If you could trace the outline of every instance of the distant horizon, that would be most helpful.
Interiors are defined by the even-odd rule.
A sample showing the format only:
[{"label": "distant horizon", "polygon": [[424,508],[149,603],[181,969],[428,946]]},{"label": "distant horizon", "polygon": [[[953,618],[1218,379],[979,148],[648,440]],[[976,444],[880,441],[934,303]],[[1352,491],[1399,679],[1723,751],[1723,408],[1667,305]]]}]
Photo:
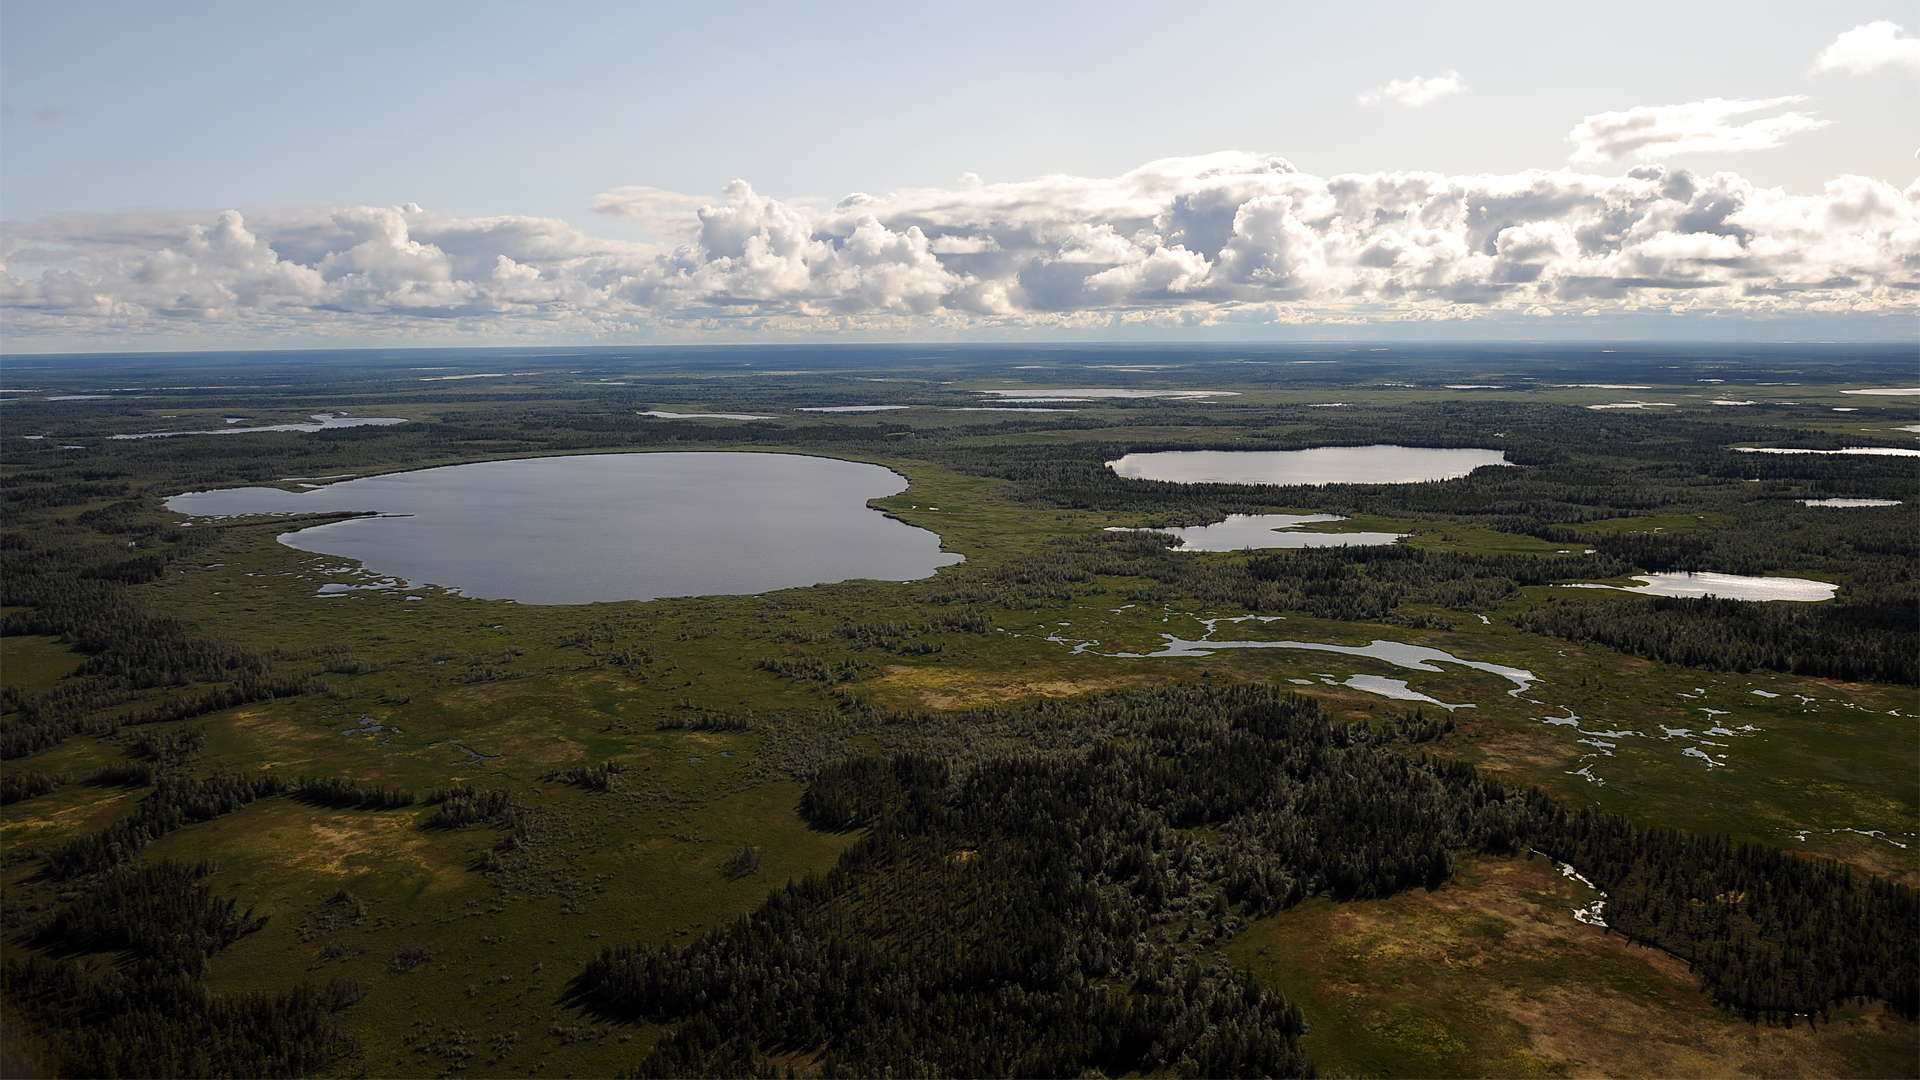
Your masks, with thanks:
[{"label": "distant horizon", "polygon": [[966,339],[911,339],[877,340],[855,337],[772,340],[761,339],[513,342],[424,339],[338,343],[292,342],[249,343],[241,342],[155,343],[115,348],[28,349],[0,340],[0,366],[25,360],[122,356],[283,355],[342,353],[520,352],[531,353],[637,350],[652,352],[748,350],[1023,349],[1281,349],[1400,348],[1499,349],[1535,347],[1556,349],[1663,348],[1712,349],[1800,346],[1910,350],[1920,375],[1920,320],[1913,320],[1912,332],[1882,336],[1654,336],[1479,337],[1438,335],[1422,337],[1355,336],[1346,338],[1112,338],[1029,335]]},{"label": "distant horizon", "polygon": [[1809,347],[1838,349],[1911,350],[1920,364],[1920,343],[1904,338],[1809,339],[1743,338],[1594,338],[1572,339],[1530,338],[1462,338],[1306,340],[1236,339],[1139,340],[1061,339],[926,341],[873,341],[851,340],[638,342],[627,343],[469,344],[442,341],[324,346],[269,347],[237,345],[223,347],[73,350],[39,352],[0,350],[0,362],[128,357],[216,357],[260,353],[282,356],[348,353],[489,353],[574,355],[623,351],[667,352],[792,351],[947,349],[958,351],[1031,350],[1113,350],[1352,349],[1483,349],[1494,351],[1536,348],[1555,350],[1676,349],[1714,351],[1747,348]]}]

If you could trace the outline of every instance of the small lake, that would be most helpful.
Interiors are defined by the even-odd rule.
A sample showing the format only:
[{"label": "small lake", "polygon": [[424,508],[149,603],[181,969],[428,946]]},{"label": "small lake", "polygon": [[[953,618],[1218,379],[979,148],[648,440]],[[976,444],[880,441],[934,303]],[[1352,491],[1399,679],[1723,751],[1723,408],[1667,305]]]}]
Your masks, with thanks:
[{"label": "small lake", "polygon": [[1647,595],[1693,598],[1712,596],[1729,599],[1760,601],[1820,602],[1832,599],[1838,589],[1837,585],[1813,580],[1787,577],[1760,577],[1703,572],[1664,572],[1634,576],[1634,580],[1644,584],[1639,587],[1611,586],[1600,584],[1579,584],[1565,587],[1605,589]]},{"label": "small lake", "polygon": [[1831,455],[1864,456],[1920,457],[1920,449],[1879,447],[1850,447],[1839,449],[1763,448],[1747,447],[1733,447],[1735,452],[1788,455]]},{"label": "small lake", "polygon": [[273,488],[243,488],[184,494],[167,500],[168,509],[197,517],[369,510],[386,516],[334,523],[284,534],[281,542],[298,549],[358,560],[370,571],[418,585],[430,583],[470,596],[535,604],[567,604],[699,595],[746,594],[854,579],[915,580],[963,558],[940,550],[939,535],[887,517],[865,502],[905,491],[908,481],[882,466],[826,458],[766,453],[697,452],[567,456],[478,463],[356,479],[296,493]]},{"label": "small lake", "polygon": [[1183,390],[1096,388],[1038,388],[1034,389],[992,389],[975,391],[980,394],[1007,401],[1056,402],[1083,402],[1101,399],[1159,399],[1192,400],[1228,396],[1238,396],[1238,392],[1217,390]]},{"label": "small lake", "polygon": [[1481,466],[1507,465],[1504,451],[1487,449],[1424,448],[1382,444],[1356,447],[1323,447],[1289,451],[1171,451],[1128,454],[1106,464],[1122,477],[1188,484],[1213,483],[1260,485],[1395,484],[1444,480],[1465,476]]},{"label": "small lake", "polygon": [[1861,508],[1901,506],[1900,500],[1868,498],[1828,498],[1800,500],[1805,506],[1816,507]]},{"label": "small lake", "polygon": [[[1303,515],[1272,514],[1268,515],[1231,515],[1221,522],[1204,526],[1149,530],[1178,536],[1183,544],[1176,550],[1196,552],[1229,552],[1250,549],[1289,549],[1392,544],[1410,534],[1375,532],[1330,533],[1301,531],[1298,526],[1347,520],[1339,515],[1321,514]],[[1107,531],[1150,531],[1112,528]]]}]

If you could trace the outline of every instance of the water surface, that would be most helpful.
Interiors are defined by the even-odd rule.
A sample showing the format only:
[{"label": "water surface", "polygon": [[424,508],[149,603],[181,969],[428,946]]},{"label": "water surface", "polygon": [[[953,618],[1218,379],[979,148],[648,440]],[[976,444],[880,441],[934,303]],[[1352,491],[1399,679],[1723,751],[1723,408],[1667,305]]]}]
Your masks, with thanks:
[{"label": "water surface", "polygon": [[1148,655],[1155,657],[1206,656],[1219,649],[1283,649],[1328,652],[1371,658],[1412,670],[1427,672],[1441,672],[1435,663],[1449,663],[1494,674],[1513,682],[1517,688],[1512,694],[1527,690],[1539,678],[1529,670],[1485,662],[1462,659],[1442,650],[1390,640],[1375,639],[1366,646],[1348,646],[1325,643],[1289,640],[1212,640],[1210,634],[1203,640],[1185,640],[1171,634],[1162,634],[1167,644],[1159,651]]},{"label": "water surface", "polygon": [[758,421],[775,419],[771,416],[739,413],[682,413],[655,410],[639,412],[638,415],[654,418],[676,420],[707,419],[719,419],[739,421]]},{"label": "water surface", "polygon": [[1839,586],[1830,583],[1790,577],[1760,577],[1703,572],[1662,572],[1634,576],[1634,580],[1644,584],[1635,587],[1583,583],[1565,587],[1608,589],[1648,595],[1693,598],[1715,596],[1728,599],[1772,601],[1818,602],[1832,599]]},{"label": "water surface", "polygon": [[[327,413],[312,414],[312,422],[244,427],[231,426],[220,429],[176,431],[162,431],[111,435],[110,439],[123,440],[193,435],[220,435],[271,432],[309,432],[366,426],[390,426],[408,422],[406,418],[382,417],[350,417]],[[229,425],[245,420],[243,418],[227,418]]]},{"label": "water surface", "polygon": [[[1347,520],[1341,516],[1327,514],[1293,515],[1284,514],[1250,515],[1236,514],[1212,525],[1149,530],[1174,535],[1183,541],[1178,550],[1194,552],[1228,552],[1249,549],[1290,549],[1393,544],[1410,534],[1375,532],[1328,533],[1300,531],[1300,525]],[[1150,531],[1112,528],[1107,531]]]},{"label": "water surface", "polygon": [[1098,399],[1153,399],[1157,398],[1187,400],[1227,396],[1239,396],[1238,392],[1219,390],[1179,390],[1100,388],[1036,388],[1032,389],[992,389],[975,392],[1010,401],[1088,401]]},{"label": "water surface", "polygon": [[1764,448],[1747,447],[1734,447],[1735,452],[1774,454],[1873,456],[1920,457],[1920,449],[1879,447],[1850,447],[1839,449]]},{"label": "water surface", "polygon": [[168,509],[195,517],[369,510],[386,516],[351,520],[285,534],[280,541],[294,548],[360,560],[368,570],[416,584],[430,583],[476,597],[554,604],[759,592],[860,578],[912,581],[962,557],[940,551],[939,536],[872,511],[865,502],[905,490],[908,481],[881,466],[824,458],[764,453],[638,453],[552,457],[480,463],[361,478],[297,493],[271,488],[242,488],[185,494],[168,500]]},{"label": "water surface", "polygon": [[1262,485],[1391,484],[1444,480],[1465,476],[1481,466],[1508,464],[1504,451],[1472,448],[1423,448],[1381,444],[1355,447],[1323,447],[1289,451],[1171,451],[1128,454],[1106,464],[1122,477],[1185,483],[1217,483]]}]

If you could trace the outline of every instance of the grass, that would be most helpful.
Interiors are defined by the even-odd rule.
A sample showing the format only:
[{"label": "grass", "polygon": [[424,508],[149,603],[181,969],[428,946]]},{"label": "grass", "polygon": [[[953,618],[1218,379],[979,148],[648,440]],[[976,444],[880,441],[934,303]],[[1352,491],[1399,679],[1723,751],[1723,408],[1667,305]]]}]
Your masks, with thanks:
[{"label": "grass", "polygon": [[1574,920],[1570,912],[1595,898],[1591,890],[1560,875],[1546,858],[1467,859],[1455,880],[1432,893],[1416,890],[1385,900],[1338,904],[1318,899],[1251,925],[1225,949],[1228,957],[1301,1006],[1312,1024],[1303,1044],[1324,1075],[1398,1077],[1549,1076],[1915,1076],[1920,1029],[1874,1008],[1837,1010],[1831,1022],[1816,1029],[1753,1026],[1711,1005],[1681,961]]},{"label": "grass", "polygon": [[[271,918],[267,926],[216,957],[209,985],[219,992],[284,987],[290,975],[357,978],[368,994],[347,1016],[361,1043],[360,1057],[337,1063],[338,1073],[433,1074],[456,1064],[446,1028],[461,1027],[484,1049],[494,1036],[517,1036],[498,1057],[483,1049],[468,1067],[493,1075],[525,1071],[542,1060],[555,1075],[610,1075],[631,1063],[633,1031],[561,1004],[567,981],[599,948],[616,943],[661,944],[746,913],[775,885],[831,865],[852,837],[809,831],[792,811],[800,789],[788,781],[715,797],[675,798],[590,794],[548,784],[529,792],[541,810],[533,842],[504,875],[469,869],[476,855],[501,837],[492,827],[429,833],[416,827],[425,810],[333,811],[280,798],[164,839],[151,848],[151,857],[219,860],[212,886]],[[721,866],[746,843],[763,852],[759,871],[731,881]],[[396,971],[395,956],[416,948],[433,959],[411,971]],[[419,1052],[421,1024],[439,1033],[438,1051]]]},{"label": "grass", "polygon": [[85,661],[85,657],[51,637],[34,635],[0,636],[0,680],[9,686],[32,692],[43,692],[55,686],[60,679],[73,672]]}]

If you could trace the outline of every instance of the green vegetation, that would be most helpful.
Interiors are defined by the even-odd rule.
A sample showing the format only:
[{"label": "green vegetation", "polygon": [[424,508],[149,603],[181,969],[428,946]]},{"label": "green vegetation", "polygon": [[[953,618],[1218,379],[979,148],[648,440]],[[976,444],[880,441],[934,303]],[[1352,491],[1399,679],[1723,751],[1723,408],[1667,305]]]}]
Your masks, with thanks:
[{"label": "green vegetation", "polygon": [[[297,378],[218,358],[100,360],[93,369],[10,364],[9,385],[197,386],[105,400],[7,402],[0,485],[0,894],[7,1061],[70,1075],[620,1075],[1138,1072],[1152,1074],[1701,1072],[1599,1031],[1587,1014],[1618,1005],[1650,1028],[1779,1047],[1806,1072],[1882,1073],[1917,1059],[1920,751],[1911,702],[1920,647],[1919,480],[1907,458],[1735,454],[1733,445],[1912,445],[1910,404],[1837,395],[1838,381],[1911,379],[1906,352],[1760,350],[1749,356],[1645,353],[1620,362],[1682,403],[1699,378],[1800,384],[1735,411],[1697,402],[1658,416],[1586,409],[1594,394],[1552,384],[1614,381],[1616,357],[1437,351],[1417,364],[1327,353],[1169,353],[1184,369],[1099,373],[1097,384],[1235,389],[1218,403],[1122,398],[1050,413],[957,412],[980,387],[1086,385],[1094,353],[983,349],[930,367],[897,353],[512,356],[517,378],[423,383],[389,359],[318,358]],[[882,462],[912,484],[874,507],[939,535],[967,560],[916,583],[856,581],[764,594],[550,607],[468,599],[437,588],[317,598],[343,560],[289,549],[274,537],[341,516],[182,522],[161,500],[211,485],[281,484],[515,456],[668,449],[775,450]],[[1122,481],[1102,464],[1128,451],[1379,443],[1501,447],[1516,464],[1437,484],[1265,488]],[[1347,513],[1350,527],[1413,533],[1398,546],[1195,555],[1135,530],[1288,510]],[[1841,587],[1832,604],[1577,595],[1561,586],[1666,569],[1813,576]],[[1209,642],[1404,643],[1533,673],[1526,685],[1452,662],[1413,667],[1319,650],[1219,648],[1158,657],[1168,635]],[[411,418],[397,427],[112,441],[106,435],[296,417],[320,409]],[[1605,892],[1611,933],[1571,917],[1596,898],[1528,852],[1561,858]],[[634,413],[658,407],[772,414],[768,422],[650,421]],[[1414,712],[1353,673],[1475,708]],[[1392,960],[1417,940],[1437,940],[1462,971]],[[1835,510],[1801,505],[1828,496],[1901,499],[1896,507]],[[848,403],[914,405],[874,415],[796,412]],[[1485,396],[1441,390],[1444,381],[1532,386]],[[1387,953],[1326,951],[1356,935],[1392,945]]]}]

